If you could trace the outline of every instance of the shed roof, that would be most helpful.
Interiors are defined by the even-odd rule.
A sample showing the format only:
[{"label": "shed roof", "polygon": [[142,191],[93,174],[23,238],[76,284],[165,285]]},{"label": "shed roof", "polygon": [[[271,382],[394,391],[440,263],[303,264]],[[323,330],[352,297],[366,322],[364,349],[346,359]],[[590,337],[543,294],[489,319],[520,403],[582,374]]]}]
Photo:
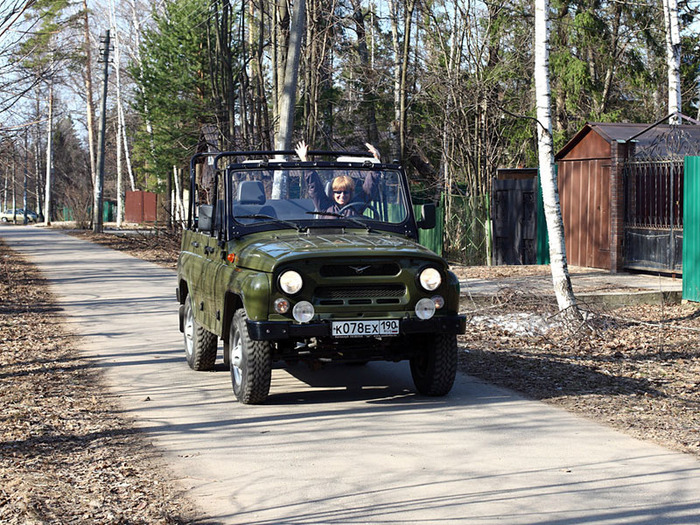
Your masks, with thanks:
[{"label": "shed roof", "polygon": [[626,142],[634,139],[637,153],[645,153],[650,156],[667,156],[671,154],[682,155],[686,154],[697,155],[700,150],[700,126],[692,125],[673,126],[665,124],[624,123],[587,123],[555,156],[555,160],[564,159],[570,151],[590,133],[595,132],[607,142]]}]

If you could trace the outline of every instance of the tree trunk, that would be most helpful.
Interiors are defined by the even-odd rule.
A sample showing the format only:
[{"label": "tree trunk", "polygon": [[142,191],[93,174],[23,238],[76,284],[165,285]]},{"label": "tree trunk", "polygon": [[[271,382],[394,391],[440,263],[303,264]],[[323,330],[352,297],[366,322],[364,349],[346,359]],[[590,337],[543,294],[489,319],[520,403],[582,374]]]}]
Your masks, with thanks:
[{"label": "tree trunk", "polygon": [[[13,214],[13,222],[17,221],[16,220],[16,208],[17,210],[16,203],[16,160],[13,154],[12,169],[12,204]],[[51,223],[47,223],[48,226]]]},{"label": "tree trunk", "polygon": [[52,80],[49,86],[49,99],[48,112],[47,135],[46,162],[46,172],[45,195],[45,222],[46,226],[51,226],[51,221],[52,204],[51,199],[52,171],[52,144],[53,138],[52,134],[53,120],[53,105],[54,101],[53,86]]},{"label": "tree trunk", "polygon": [[277,0],[275,5],[274,28],[274,43],[272,47],[273,57],[273,98],[274,117],[277,129],[279,129],[279,122],[281,111],[281,101],[284,84],[289,45],[289,13],[287,0]]},{"label": "tree trunk", "polygon": [[135,191],[135,182],[133,170],[128,142],[126,126],[124,111],[122,106],[119,117],[121,122],[123,143],[124,151],[124,155],[127,167],[127,172],[129,176],[129,179],[131,191]]},{"label": "tree trunk", "polygon": [[9,170],[7,165],[5,166],[4,175],[4,183],[3,190],[2,205],[2,209],[5,210],[7,209],[7,196],[9,181],[9,174],[8,176]]},{"label": "tree trunk", "polygon": [[[116,223],[117,228],[121,228],[124,212],[124,189],[123,184],[122,147],[127,148],[126,133],[122,100],[120,66],[121,48],[118,28],[115,13],[114,0],[110,0],[109,10],[110,12],[110,23],[114,37],[114,56],[116,87],[117,117],[116,152],[117,189],[116,187],[117,206]],[[125,155],[130,174],[132,173],[127,150]]]},{"label": "tree trunk", "polygon": [[323,97],[332,87],[332,73],[333,69],[331,51],[333,44],[333,38],[336,33],[337,22],[334,18],[336,12],[337,0],[326,2],[322,0],[307,0],[306,12],[307,16],[306,43],[304,47],[304,55],[302,59],[303,82],[304,90],[303,97],[304,116],[303,120],[304,128],[302,136],[306,138],[307,143],[315,145],[319,149],[326,149],[332,143],[333,129],[333,102]]},{"label": "tree trunk", "polygon": [[116,134],[116,170],[117,174],[116,189],[117,204],[116,223],[116,227],[119,229],[122,225],[122,221],[124,210],[124,198],[122,164],[122,143],[120,139],[121,127],[121,123],[118,118]]},{"label": "tree trunk", "polygon": [[89,26],[89,13],[87,0],[83,0],[84,41],[84,47],[86,64],[85,69],[85,78],[87,125],[87,133],[89,150],[91,175],[92,183],[95,184],[96,174],[95,130],[94,128],[95,114],[94,106],[91,68],[92,66],[90,37]]},{"label": "tree trunk", "polygon": [[36,119],[37,123],[34,127],[34,163],[36,203],[36,210],[35,210],[39,217],[44,217],[42,201],[41,174],[41,128],[39,123],[40,121],[40,100],[38,95],[36,101]]},{"label": "tree trunk", "polygon": [[668,76],[668,114],[672,115],[668,122],[671,124],[680,124],[681,102],[681,88],[680,73],[681,51],[681,43],[679,31],[677,0],[663,0],[664,14],[666,29],[666,40]]},{"label": "tree trunk", "polygon": [[[135,37],[134,50],[135,61],[140,69],[142,62],[140,51],[140,36],[142,33],[140,13],[138,12],[135,3],[131,5],[132,23],[135,29],[134,32]],[[155,148],[155,143],[152,123],[149,114],[149,109],[147,105],[144,108],[144,114],[146,115],[146,119],[145,123],[147,134],[149,138],[149,144],[152,162],[155,162],[156,155]],[[134,192],[134,182],[133,173],[130,172],[132,188]],[[147,185],[147,180],[143,182]]]},{"label": "tree trunk", "polygon": [[612,88],[619,50],[619,35],[621,22],[622,8],[620,4],[615,4],[614,9],[615,16],[611,33],[611,49],[612,59],[606,69],[603,86],[603,90],[600,103],[597,109],[598,114],[602,114],[607,111],[610,95]]},{"label": "tree trunk", "polygon": [[535,81],[537,112],[538,153],[543,200],[550,245],[550,261],[554,290],[559,308],[566,323],[571,326],[582,318],[574,296],[567,264],[563,226],[556,176],[554,170],[554,165],[551,116],[551,97],[549,79],[549,0],[535,0]]},{"label": "tree trunk", "polygon": [[285,61],[286,65],[284,76],[283,89],[280,101],[279,115],[280,123],[275,146],[277,150],[291,150],[297,86],[299,64],[302,39],[305,21],[305,0],[297,0],[293,14],[293,20],[291,29],[287,56]]},{"label": "tree trunk", "polygon": [[[289,42],[282,95],[280,101],[279,115],[280,123],[275,146],[277,150],[291,150],[294,120],[298,73],[302,39],[304,33],[305,17],[305,0],[297,0],[294,10]],[[287,174],[276,170],[273,183],[272,198],[277,199],[286,197],[287,187]]]},{"label": "tree trunk", "polygon": [[362,7],[359,0],[352,0],[353,14],[353,19],[357,36],[357,51],[362,69],[362,75],[365,80],[362,84],[362,97],[363,117],[365,118],[368,143],[377,144],[379,139],[379,134],[377,125],[375,104],[372,98],[371,91],[374,85],[373,77],[373,70],[370,63],[370,59],[367,44],[367,38],[365,26],[365,15],[362,11]]},{"label": "tree trunk", "polygon": [[175,205],[176,213],[176,218],[179,228],[181,228],[184,226],[185,214],[184,205],[183,201],[180,181],[182,176],[182,169],[177,169],[174,174],[174,182],[175,188],[174,188],[176,207]]},{"label": "tree trunk", "polygon": [[402,49],[400,82],[399,119],[398,128],[399,132],[400,154],[400,159],[403,159],[406,153],[407,115],[407,95],[408,67],[410,56],[410,48],[411,32],[413,16],[416,0],[408,0],[405,7],[404,26],[404,36]]},{"label": "tree trunk", "polygon": [[401,116],[401,79],[402,77],[400,44],[398,30],[398,8],[396,0],[389,0],[390,17],[391,21],[392,41],[393,57],[394,61],[393,66],[393,91],[394,119],[391,124],[392,149],[391,154],[392,159],[401,159],[402,155],[401,144],[401,137],[399,132]]},{"label": "tree trunk", "polygon": [[[241,125],[240,133],[242,142],[247,149],[252,142],[253,131],[251,123],[252,113],[249,102],[249,81],[247,69],[244,65],[239,66],[239,74],[238,83],[240,107],[239,108],[239,117]],[[240,43],[242,56],[245,56],[247,44],[245,38],[247,23],[246,4],[242,2],[239,17],[240,18],[238,39]],[[249,8],[253,8],[252,2]]]}]

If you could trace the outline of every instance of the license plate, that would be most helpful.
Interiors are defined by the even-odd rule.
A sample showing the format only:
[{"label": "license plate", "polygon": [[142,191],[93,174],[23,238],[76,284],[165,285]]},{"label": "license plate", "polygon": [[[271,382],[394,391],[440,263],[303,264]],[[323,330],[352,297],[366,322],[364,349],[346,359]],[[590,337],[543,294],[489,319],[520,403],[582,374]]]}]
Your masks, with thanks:
[{"label": "license plate", "polygon": [[331,328],[332,330],[332,336],[340,338],[345,337],[389,336],[399,334],[399,320],[394,319],[392,320],[368,320],[348,321],[332,322]]}]

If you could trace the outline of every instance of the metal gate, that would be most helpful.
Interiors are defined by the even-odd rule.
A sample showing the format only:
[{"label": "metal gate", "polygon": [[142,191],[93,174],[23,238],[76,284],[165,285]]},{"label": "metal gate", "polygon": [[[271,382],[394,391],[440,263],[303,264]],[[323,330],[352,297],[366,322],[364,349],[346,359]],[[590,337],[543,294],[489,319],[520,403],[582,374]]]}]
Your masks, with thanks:
[{"label": "metal gate", "polygon": [[625,211],[624,218],[624,266],[628,269],[682,273],[683,213],[683,193],[684,167],[682,159],[661,159],[627,162],[624,171]]},{"label": "metal gate", "polygon": [[493,265],[529,265],[537,263],[537,243],[536,190],[536,179],[511,179],[505,180],[493,179],[492,188],[492,205],[491,210],[493,225]]}]

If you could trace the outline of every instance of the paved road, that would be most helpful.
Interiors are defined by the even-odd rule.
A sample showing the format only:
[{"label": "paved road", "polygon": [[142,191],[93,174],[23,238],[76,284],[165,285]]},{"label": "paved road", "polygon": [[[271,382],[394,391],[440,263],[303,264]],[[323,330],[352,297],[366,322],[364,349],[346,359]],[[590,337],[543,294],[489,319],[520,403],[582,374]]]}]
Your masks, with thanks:
[{"label": "paved road", "polygon": [[362,368],[338,367],[313,373],[302,367],[291,371],[274,370],[270,400],[265,406],[242,406],[234,401],[227,370],[198,374],[187,367],[177,326],[174,272],[56,232],[36,227],[0,226],[0,238],[33,258],[49,279],[74,329],[83,335],[83,349],[104,371],[126,412],[161,447],[184,487],[214,523],[277,524],[383,523],[558,523],[700,523],[700,462],[694,458],[644,443],[538,402],[529,401],[466,376],[459,376],[452,394],[444,399],[426,399],[413,394],[409,370],[404,364],[371,364]]}]

